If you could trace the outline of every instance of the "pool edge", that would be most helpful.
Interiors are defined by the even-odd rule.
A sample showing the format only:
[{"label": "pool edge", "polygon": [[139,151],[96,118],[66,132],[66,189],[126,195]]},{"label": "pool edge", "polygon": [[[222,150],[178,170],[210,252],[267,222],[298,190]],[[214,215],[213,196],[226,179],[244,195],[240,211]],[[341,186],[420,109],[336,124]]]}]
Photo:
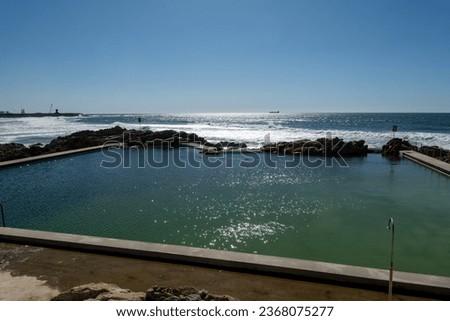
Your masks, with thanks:
[{"label": "pool edge", "polygon": [[123,145],[119,143],[108,143],[102,145],[87,147],[79,149],[75,149],[58,152],[56,152],[34,156],[23,158],[21,158],[5,161],[0,162],[0,168],[4,168],[14,166],[41,161],[44,161],[50,159],[70,156],[74,155],[94,152],[102,150],[104,148],[115,147],[119,148]]}]

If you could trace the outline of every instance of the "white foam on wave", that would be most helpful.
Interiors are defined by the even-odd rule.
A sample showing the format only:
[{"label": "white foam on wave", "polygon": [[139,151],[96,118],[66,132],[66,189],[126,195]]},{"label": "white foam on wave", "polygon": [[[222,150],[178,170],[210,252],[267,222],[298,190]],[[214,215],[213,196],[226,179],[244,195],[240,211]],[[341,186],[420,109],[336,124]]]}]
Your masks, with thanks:
[{"label": "white foam on wave", "polygon": [[64,136],[82,130],[93,130],[111,127],[111,124],[89,124],[80,121],[80,117],[22,117],[24,118],[19,118],[7,119],[9,118],[0,119],[0,143],[9,143],[13,142],[28,145],[36,143],[40,143],[44,144],[59,136]]},{"label": "white foam on wave", "polygon": [[[178,131],[193,132],[206,139],[212,142],[229,141],[244,142],[253,147],[259,147],[269,138],[271,142],[292,141],[300,139],[309,139],[314,140],[320,138],[325,137],[330,133],[332,137],[338,137],[347,141],[358,140],[364,140],[372,148],[380,148],[393,137],[392,132],[339,130],[331,129],[318,130],[314,129],[297,128],[282,126],[279,122],[271,120],[262,124],[252,122],[246,123],[229,123],[222,121],[209,122],[205,118],[206,122],[201,122],[182,124],[158,123],[149,123],[135,124],[120,122],[115,122],[114,125],[135,129],[144,128],[156,131],[171,129]],[[419,146],[424,145],[435,145],[449,149],[450,147],[450,139],[449,135],[442,133],[410,132],[405,132],[401,133],[397,133],[397,137],[409,140],[410,142]]]},{"label": "white foam on wave", "polygon": [[[156,131],[171,129],[178,131],[193,132],[206,139],[211,142],[229,141],[244,142],[253,147],[261,146],[269,138],[271,142],[293,141],[301,139],[308,139],[313,140],[325,137],[329,134],[333,137],[338,137],[346,141],[363,140],[368,144],[370,148],[380,148],[393,137],[392,132],[338,130],[334,129],[325,129],[321,130],[300,128],[292,128],[279,125],[272,122],[262,125],[256,125],[250,124],[246,126],[239,124],[202,123],[190,124],[164,124],[144,123],[140,125],[116,122],[115,125],[119,125],[127,128],[147,128],[151,130]],[[443,133],[407,132],[397,133],[396,137],[408,140],[412,143],[419,146],[424,145],[435,145],[443,148],[450,149],[450,135]]]},{"label": "white foam on wave", "polygon": [[[217,117],[212,118],[196,116],[189,120],[173,116],[161,123],[157,123],[145,118],[143,123],[135,123],[123,122],[121,115],[111,115],[111,123],[91,122],[85,122],[86,119],[98,118],[103,120],[106,115],[90,115],[86,118],[82,117],[35,117],[7,119],[0,119],[0,143],[18,142],[29,145],[35,143],[47,143],[58,136],[64,136],[80,130],[96,130],[115,126],[119,126],[130,129],[149,129],[153,131],[157,131],[170,129],[180,131],[195,133],[211,142],[229,141],[244,142],[251,147],[256,147],[260,146],[269,139],[271,142],[292,141],[300,139],[309,139],[313,140],[324,137],[329,133],[334,137],[338,137],[347,141],[363,139],[371,148],[380,148],[393,137],[391,131],[365,131],[325,129],[313,129],[283,126],[280,121],[271,119],[264,121],[260,119],[250,119],[243,121],[239,117],[231,118],[225,114],[223,118]],[[434,145],[450,149],[450,136],[446,133],[411,132],[398,132],[396,137],[406,139],[417,145]]]}]

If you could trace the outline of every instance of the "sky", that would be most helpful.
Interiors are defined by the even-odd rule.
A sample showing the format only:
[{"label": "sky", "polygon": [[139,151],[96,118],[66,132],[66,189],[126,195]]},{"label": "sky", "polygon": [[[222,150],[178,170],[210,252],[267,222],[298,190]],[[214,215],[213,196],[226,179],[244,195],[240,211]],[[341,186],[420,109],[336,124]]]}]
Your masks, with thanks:
[{"label": "sky", "polygon": [[272,110],[283,112],[450,112],[450,0],[312,0],[308,1],[270,0],[165,0],[87,0],[0,0],[0,111],[20,112],[22,107],[28,112],[49,112],[51,104],[61,112],[102,113],[237,112],[266,112]]}]

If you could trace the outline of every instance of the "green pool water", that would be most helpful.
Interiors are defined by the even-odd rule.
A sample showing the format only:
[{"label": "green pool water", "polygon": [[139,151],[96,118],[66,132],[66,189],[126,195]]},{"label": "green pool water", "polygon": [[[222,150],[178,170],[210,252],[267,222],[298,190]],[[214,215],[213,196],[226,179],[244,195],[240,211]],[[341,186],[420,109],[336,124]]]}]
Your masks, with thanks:
[{"label": "green pool water", "polygon": [[425,168],[406,160],[391,161],[377,154],[370,154],[366,157],[345,159],[348,166],[335,162],[327,164],[322,158],[306,164],[298,159],[265,154],[251,155],[232,154],[204,159],[195,149],[120,151],[123,163],[106,168],[100,164],[112,164],[111,154],[93,153],[44,161],[0,170],[1,198],[8,226],[22,228],[109,237],[306,259],[379,268],[389,268],[391,233],[386,227],[389,216],[395,220],[395,266],[396,270],[450,276],[450,180]]}]

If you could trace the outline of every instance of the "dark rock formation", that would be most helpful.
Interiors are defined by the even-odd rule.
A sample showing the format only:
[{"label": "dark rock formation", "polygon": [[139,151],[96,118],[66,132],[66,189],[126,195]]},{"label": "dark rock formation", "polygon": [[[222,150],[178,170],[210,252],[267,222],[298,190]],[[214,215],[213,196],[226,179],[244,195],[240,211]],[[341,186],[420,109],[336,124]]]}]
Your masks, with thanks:
[{"label": "dark rock formation", "polygon": [[407,141],[399,138],[392,138],[387,144],[382,147],[382,155],[390,157],[397,157],[400,155],[400,151],[405,150],[412,150],[417,151],[417,147],[411,144]]},{"label": "dark rock formation", "polygon": [[114,143],[121,144],[125,147],[178,147],[181,142],[207,143],[205,139],[193,133],[177,132],[173,130],[158,131],[154,132],[150,131],[146,131],[128,130],[117,126],[113,128],[105,129],[96,131],[88,130],[78,132],[62,137],[58,137],[45,146],[39,144],[35,144],[28,147],[22,144],[8,143],[10,144],[0,144],[0,162],[4,161],[41,155],[96,146],[100,146],[107,143]]},{"label": "dark rock formation", "polygon": [[45,146],[41,144],[35,144],[28,147],[22,144],[8,143],[10,144],[0,144],[0,161],[5,161],[53,153],[89,147],[95,146],[99,146],[111,141],[122,141],[122,134],[126,130],[118,126],[113,128],[94,131],[89,130],[77,132],[67,136],[62,137],[58,137]]},{"label": "dark rock formation", "polygon": [[421,153],[426,155],[440,160],[445,162],[450,163],[450,151],[439,147],[437,146],[421,146],[418,151]]},{"label": "dark rock formation", "polygon": [[[206,154],[219,154],[226,150],[237,150],[248,147],[245,143],[228,142],[226,141],[214,144],[208,142],[203,138],[194,133],[178,132],[173,130],[155,131],[128,130],[117,126],[112,128],[95,131],[89,130],[77,132],[67,136],[56,138],[46,145],[35,144],[28,147],[22,144],[11,143],[5,144],[0,144],[0,162],[52,153],[103,145],[107,143],[121,144],[125,147],[150,148],[156,147],[160,148],[179,147],[181,143],[196,143],[204,145]],[[270,143],[262,147],[262,151],[284,155],[288,154],[295,155],[324,156],[365,156],[369,151],[364,140],[345,142],[336,136],[335,138],[321,138],[314,141],[305,139],[289,142]],[[434,146],[424,146],[419,149],[407,141],[395,137],[382,147],[381,154],[391,157],[398,157],[401,150],[414,150],[450,163],[450,151]]]},{"label": "dark rock formation", "polygon": [[103,301],[140,301],[144,300],[149,301],[234,301],[235,299],[227,295],[219,295],[211,294],[204,290],[198,290],[192,287],[173,288],[157,286],[148,289],[147,293],[139,292],[133,292],[127,289],[123,289],[114,284],[100,283],[91,283],[89,284],[81,285],[59,294],[50,300],[55,301],[84,301],[88,300]]},{"label": "dark rock formation", "polygon": [[207,142],[205,139],[193,133],[179,132],[172,130],[156,131],[158,132],[146,131],[145,132],[134,130],[125,130],[123,137],[123,143],[125,147],[166,147],[164,148],[173,147],[179,147],[180,143],[189,143],[187,142],[195,143],[199,143],[203,144]]},{"label": "dark rock formation", "polygon": [[61,293],[50,300],[53,301],[84,301],[88,300],[103,301],[142,301],[145,297],[145,293],[141,292],[133,292],[127,289],[123,289],[118,286],[114,284],[100,283],[92,283],[88,284],[82,285],[73,288],[67,291]]},{"label": "dark rock formation", "polygon": [[308,140],[300,140],[288,142],[273,143],[263,146],[263,151],[271,153],[284,154],[293,154],[315,156],[334,156],[338,155],[345,156],[362,156],[366,155],[368,151],[368,147],[363,140],[349,142],[345,142],[337,137],[332,139],[325,138],[321,138],[314,141]]},{"label": "dark rock formation", "polygon": [[5,161],[14,159],[19,158],[23,158],[32,156],[31,152],[27,147],[22,144],[10,143],[6,143],[8,144],[0,144],[0,161]]},{"label": "dark rock formation", "polygon": [[399,157],[400,151],[407,150],[412,150],[440,160],[445,162],[450,163],[450,151],[436,146],[423,146],[419,148],[416,146],[411,144],[407,141],[399,138],[395,138],[390,140],[387,144],[382,147],[382,155],[390,157]]},{"label": "dark rock formation", "polygon": [[231,297],[227,295],[219,295],[211,294],[204,290],[198,290],[192,287],[172,288],[168,287],[156,286],[147,290],[145,298],[146,301],[235,301],[236,299]]},{"label": "dark rock formation", "polygon": [[217,154],[218,153],[222,153],[225,149],[229,151],[242,149],[243,148],[247,148],[247,147],[246,143],[240,143],[234,142],[222,141],[218,143],[203,142],[204,147],[206,147],[209,149],[205,149],[204,153],[208,154],[209,153],[213,153]]},{"label": "dark rock formation", "polygon": [[230,142],[226,141],[222,141],[215,145],[219,148],[236,149],[243,148],[247,148],[247,145],[244,143]]},{"label": "dark rock formation", "polygon": [[122,134],[126,130],[118,126],[108,129],[104,129],[96,131],[88,130],[77,132],[63,137],[59,137],[53,140],[48,144],[44,146],[44,149],[47,149],[48,152],[57,152],[77,149],[96,146],[100,146],[109,141],[114,141],[122,138]]}]

